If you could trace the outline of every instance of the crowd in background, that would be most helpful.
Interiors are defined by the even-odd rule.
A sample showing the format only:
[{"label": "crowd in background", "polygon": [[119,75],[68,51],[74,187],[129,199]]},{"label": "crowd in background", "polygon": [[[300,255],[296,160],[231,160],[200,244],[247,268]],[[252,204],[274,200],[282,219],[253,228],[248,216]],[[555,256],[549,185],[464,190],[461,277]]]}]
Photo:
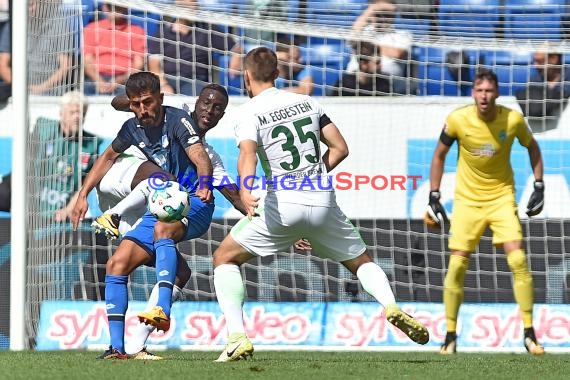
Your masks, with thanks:
[{"label": "crowd in background", "polygon": [[[483,59],[474,61],[460,51],[447,52],[441,63],[441,77],[431,77],[433,71],[418,69],[423,63],[414,56],[414,39],[412,31],[395,27],[395,20],[402,12],[418,6],[431,28],[435,27],[438,1],[371,0],[366,8],[350,24],[350,38],[344,40],[310,37],[249,28],[233,28],[188,20],[174,15],[156,17],[143,13],[149,19],[141,23],[141,16],[133,17],[134,11],[105,1],[82,0],[84,7],[82,40],[76,37],[62,38],[58,31],[64,30],[65,11],[54,8],[55,2],[29,0],[29,17],[32,21],[42,12],[41,7],[50,7],[49,12],[59,12],[47,22],[31,22],[28,44],[29,93],[40,95],[61,95],[67,90],[57,86],[67,79],[82,84],[86,95],[113,95],[123,93],[125,79],[134,72],[147,69],[159,75],[163,92],[195,96],[205,84],[214,81],[226,86],[232,95],[245,95],[240,74],[242,55],[254,46],[267,45],[275,49],[279,58],[279,76],[276,87],[310,95],[345,96],[421,95],[438,94],[439,87],[430,93],[430,85],[437,81],[441,82],[442,95],[469,95],[469,85],[473,70],[466,69],[485,63]],[[508,93],[517,97],[526,115],[536,117],[560,115],[570,94],[570,70],[564,70],[564,57],[546,43],[537,50],[528,66],[528,85]],[[11,50],[9,8],[10,0],[0,0],[0,103],[11,96]],[[247,0],[245,10],[251,18],[277,17],[287,18],[286,2],[270,0]],[[157,0],[157,2],[194,10],[201,6],[198,0]],[[320,61],[311,56],[324,46],[331,56]],[[457,94],[444,93],[445,81],[456,81]],[[298,19],[306,13],[309,1],[300,1]],[[79,80],[79,62],[84,66],[83,81]],[[62,1],[59,7],[63,9],[68,1]],[[337,60],[333,65],[328,58]]]}]

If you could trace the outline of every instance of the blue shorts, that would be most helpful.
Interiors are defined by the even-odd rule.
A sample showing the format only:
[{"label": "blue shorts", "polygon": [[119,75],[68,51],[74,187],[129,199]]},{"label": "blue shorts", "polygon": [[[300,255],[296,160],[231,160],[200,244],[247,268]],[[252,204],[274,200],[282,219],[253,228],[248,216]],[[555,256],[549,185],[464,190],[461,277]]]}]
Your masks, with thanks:
[{"label": "blue shorts", "polygon": [[[181,241],[185,241],[199,237],[207,231],[211,223],[215,205],[214,202],[208,203],[202,202],[200,198],[192,194],[189,198],[191,205],[190,210],[187,215],[187,226],[185,234]],[[123,238],[135,242],[144,249],[152,256],[154,256],[154,229],[157,219],[147,211],[135,225],[133,229],[126,233]]]}]

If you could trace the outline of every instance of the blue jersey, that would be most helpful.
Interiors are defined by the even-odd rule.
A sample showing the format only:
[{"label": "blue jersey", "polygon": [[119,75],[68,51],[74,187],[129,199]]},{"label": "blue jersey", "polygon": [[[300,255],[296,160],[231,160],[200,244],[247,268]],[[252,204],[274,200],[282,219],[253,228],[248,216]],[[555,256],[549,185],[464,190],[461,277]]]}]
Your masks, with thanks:
[{"label": "blue jersey", "polygon": [[173,174],[189,193],[193,194],[198,187],[199,181],[196,167],[188,157],[186,150],[189,146],[201,142],[197,127],[193,119],[183,110],[163,105],[165,112],[163,123],[160,127],[142,127],[135,116],[124,123],[117,136],[112,143],[112,148],[117,152],[122,153],[131,145],[139,148],[149,160],[155,163],[165,171]]}]

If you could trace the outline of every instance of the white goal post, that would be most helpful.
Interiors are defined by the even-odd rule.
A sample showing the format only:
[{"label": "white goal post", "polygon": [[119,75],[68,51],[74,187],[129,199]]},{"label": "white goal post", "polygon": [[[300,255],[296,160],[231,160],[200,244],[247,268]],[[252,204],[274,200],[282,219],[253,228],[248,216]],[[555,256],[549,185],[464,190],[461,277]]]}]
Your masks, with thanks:
[{"label": "white goal post", "polygon": [[[13,71],[12,69],[13,83],[23,84],[19,86],[13,86],[12,102],[13,106],[13,125],[20,125],[13,137],[13,167],[12,185],[14,189],[12,199],[11,232],[11,240],[10,323],[10,350],[22,350],[27,347],[25,324],[26,306],[26,272],[27,246],[26,242],[27,212],[25,192],[26,186],[26,147],[28,118],[27,97],[27,50],[23,49],[13,49],[12,55]],[[22,21],[14,24],[12,31],[12,46],[26,46],[28,12],[27,1],[14,2],[12,17]]]},{"label": "white goal post", "polygon": [[[390,61],[402,71],[366,74],[373,78],[380,77],[389,83],[389,90],[370,96],[376,87],[353,96],[345,95],[342,74],[364,60],[383,54],[381,48],[369,56],[362,54],[363,42],[378,44],[387,42],[373,33],[356,32],[350,28],[367,7],[367,1],[273,1],[271,8],[253,7],[263,2],[246,1],[196,0],[197,8],[189,5],[192,1],[107,0],[109,4],[127,7],[129,22],[143,27],[149,45],[177,17],[196,23],[192,30],[231,37],[242,50],[238,51],[207,46],[184,46],[206,51],[208,80],[223,84],[231,94],[227,115],[207,139],[222,154],[227,170],[235,174],[235,146],[231,121],[236,106],[247,100],[240,77],[229,69],[230,57],[262,44],[276,49],[293,30],[299,39],[302,67],[310,69],[313,82],[312,95],[318,96],[330,117],[339,125],[351,148],[351,155],[338,169],[347,188],[337,191],[338,202],[360,231],[372,255],[391,280],[398,301],[441,303],[446,264],[448,235],[427,230],[421,220],[428,196],[427,179],[431,157],[446,113],[470,101],[470,82],[477,68],[488,67],[499,73],[502,104],[521,110],[526,103],[517,98],[538,73],[533,61],[534,53],[548,48],[548,54],[561,54],[562,62],[554,65],[566,73],[570,55],[567,8],[552,0],[534,14],[507,5],[507,0],[496,7],[484,6],[477,12],[465,12],[461,7],[442,0],[436,7],[428,1],[398,2],[391,16],[400,56],[380,58],[387,68]],[[105,263],[117,246],[92,233],[88,220],[77,232],[47,217],[41,203],[52,194],[45,190],[59,181],[68,168],[80,183],[82,173],[72,166],[54,174],[48,147],[60,146],[64,157],[78,141],[52,136],[46,141],[34,134],[38,117],[58,120],[60,96],[70,90],[83,91],[84,82],[81,50],[83,23],[104,19],[108,15],[92,6],[97,2],[74,0],[13,1],[12,18],[29,22],[13,24],[13,96],[9,106],[0,110],[0,119],[9,120],[13,130],[4,133],[13,138],[12,179],[10,317],[10,349],[17,350],[35,348],[42,303],[46,301],[103,301]],[[570,113],[561,92],[557,99],[531,99],[543,111],[554,103],[555,113],[527,116],[546,157],[546,209],[538,218],[529,221],[521,211],[526,250],[535,282],[537,304],[570,303],[570,222],[570,167],[566,160],[570,146]],[[306,254],[285,255],[256,260],[242,266],[249,300],[264,302],[371,302],[354,277],[340,265]],[[205,236],[179,245],[194,274],[183,291],[186,301],[214,301],[211,255],[240,215],[219,198],[214,223]],[[513,303],[510,272],[503,256],[493,246],[488,232],[471,261],[465,284],[465,301],[473,303]],[[98,136],[102,147],[109,143],[128,114],[111,110],[109,95],[92,95],[79,139],[81,144],[84,131]],[[32,94],[28,84],[38,84],[54,68],[46,63],[57,53],[73,57],[69,75],[62,76],[47,94]],[[524,205],[530,194],[532,179],[526,152],[518,146],[512,150],[518,201]],[[155,281],[153,269],[144,267],[131,274],[129,285],[130,300],[145,301]],[[447,208],[451,209],[455,168],[451,153],[442,188]],[[546,46],[544,33],[519,27],[530,20],[540,27],[539,19],[559,23],[546,29],[552,39]],[[28,3],[32,2],[43,11],[29,14]],[[388,182],[382,190],[375,188],[372,179]],[[31,37],[38,51],[24,49]],[[213,32],[203,22],[219,25]],[[194,102],[194,97],[180,97],[180,101]],[[406,178],[404,188],[398,185],[399,178]],[[33,68],[26,70],[33,54]],[[100,212],[94,206],[90,218]],[[466,26],[467,16],[476,20]],[[40,29],[49,20],[52,26]]]}]

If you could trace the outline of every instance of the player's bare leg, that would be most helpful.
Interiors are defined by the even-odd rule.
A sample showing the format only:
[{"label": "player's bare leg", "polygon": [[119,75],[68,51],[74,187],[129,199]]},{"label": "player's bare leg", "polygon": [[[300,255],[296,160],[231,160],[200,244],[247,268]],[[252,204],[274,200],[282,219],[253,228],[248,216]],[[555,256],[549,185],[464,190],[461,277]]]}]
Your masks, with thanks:
[{"label": "player's bare leg", "polygon": [[429,333],[426,327],[420,322],[408,314],[402,311],[397,304],[389,282],[383,270],[371,260],[370,256],[366,250],[363,254],[353,259],[341,262],[347,269],[357,276],[364,290],[376,299],[380,304],[384,306],[387,320],[408,336],[413,341],[419,344],[426,344],[429,340]]}]

